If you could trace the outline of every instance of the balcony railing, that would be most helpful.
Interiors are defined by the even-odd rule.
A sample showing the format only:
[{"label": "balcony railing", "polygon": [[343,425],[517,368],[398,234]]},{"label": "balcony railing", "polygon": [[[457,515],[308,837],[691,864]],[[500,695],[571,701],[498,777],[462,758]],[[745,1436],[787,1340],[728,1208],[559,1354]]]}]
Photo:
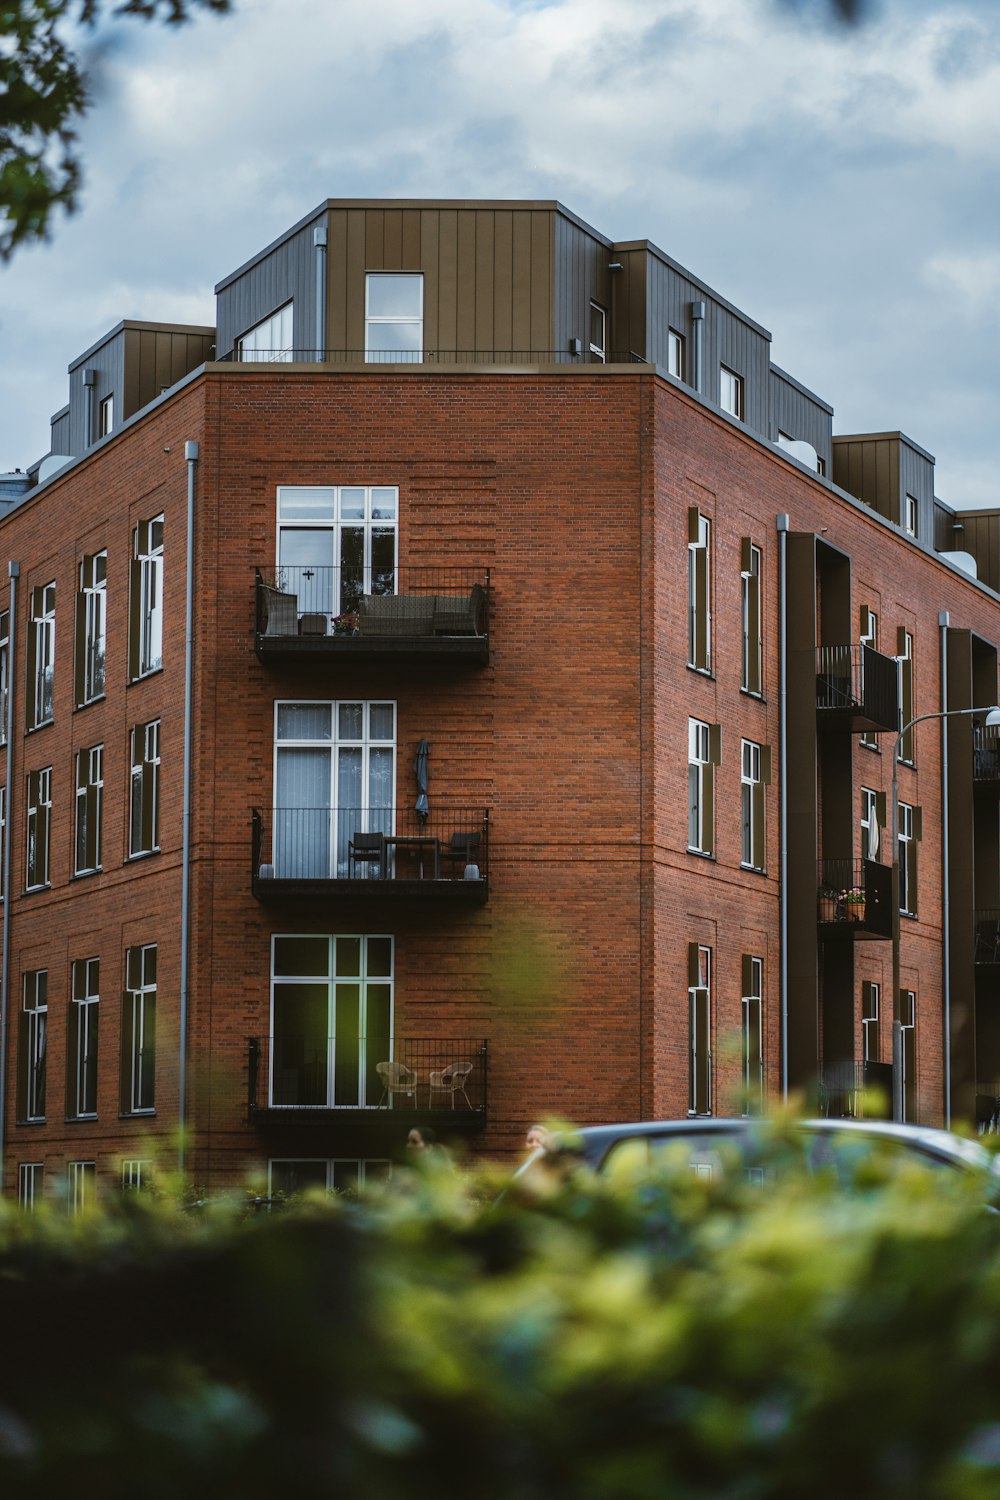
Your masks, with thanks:
[{"label": "balcony railing", "polygon": [[816,670],[816,699],[820,722],[853,733],[899,730],[899,674],[896,660],[864,645],[834,645],[818,647]]},{"label": "balcony railing", "polygon": [[380,1115],[438,1115],[456,1123],[484,1122],[487,1104],[488,1046],[486,1039],[400,1037],[379,1046],[352,1033],[345,1044],[333,1036],[311,1034],[286,1026],[273,1035],[248,1038],[248,1113],[251,1118],[263,1111],[353,1112],[370,1111]]},{"label": "balcony railing", "polygon": [[391,349],[367,351],[363,348],[318,349],[314,346],[298,346],[293,348],[269,350],[254,349],[243,352],[235,348],[220,357],[219,362],[240,363],[411,364],[432,366],[474,364],[503,365],[599,365],[603,363],[649,363],[641,355],[629,350],[608,351],[602,356],[587,349],[532,350],[436,349],[413,350]]},{"label": "balcony railing", "polygon": [[978,787],[988,789],[989,795],[996,796],[1000,791],[1000,739],[995,729],[989,729],[980,725],[974,725],[974,782]]},{"label": "balcony railing", "polygon": [[483,903],[488,895],[489,815],[487,810],[434,806],[424,818],[413,810],[341,807],[253,809],[252,816],[252,891],[257,898],[265,901],[329,894],[335,889],[365,897],[412,896]]},{"label": "balcony railing", "polygon": [[340,656],[403,656],[410,660],[455,657],[482,663],[489,659],[490,569],[467,567],[426,568],[405,566],[383,570],[298,564],[256,574],[255,607],[255,648],[261,661]]},{"label": "balcony railing", "polygon": [[820,863],[819,874],[817,919],[827,935],[838,935],[858,939],[892,939],[892,871],[890,866],[867,860],[827,860]]},{"label": "balcony railing", "polygon": [[820,1088],[820,1115],[832,1118],[865,1119],[890,1119],[892,1114],[893,1068],[890,1063],[847,1060],[829,1067],[824,1073]]},{"label": "balcony railing", "polygon": [[975,965],[989,967],[1000,966],[1000,910],[976,910],[974,914],[975,928]]}]

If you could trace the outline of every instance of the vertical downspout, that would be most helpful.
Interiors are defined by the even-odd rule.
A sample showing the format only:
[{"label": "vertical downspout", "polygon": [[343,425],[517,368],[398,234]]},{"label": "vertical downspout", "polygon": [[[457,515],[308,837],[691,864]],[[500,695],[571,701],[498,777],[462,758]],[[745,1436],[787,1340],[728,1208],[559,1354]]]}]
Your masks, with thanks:
[{"label": "vertical downspout", "polygon": [[691,302],[690,308],[693,324],[694,388],[697,393],[703,394],[703,330],[705,314],[705,303],[701,301]]},{"label": "vertical downspout", "polygon": [[779,830],[780,852],[779,887],[779,970],[781,1058],[781,1088],[783,1100],[788,1098],[788,902],[787,799],[787,539],[790,518],[786,513],[777,516],[779,547],[779,670],[780,678],[779,701]]},{"label": "vertical downspout", "polygon": [[95,438],[94,405],[95,370],[91,368],[84,368],[82,376],[84,385],[85,405],[84,411],[85,433],[84,450],[88,449],[94,442]]},{"label": "vertical downspout", "polygon": [[187,469],[187,514],[184,721],[181,904],[178,1108],[178,1171],[183,1174],[185,1167],[187,1100],[187,1072],[186,1068],[189,971],[190,834],[191,806],[193,630],[194,550],[195,489],[199,447],[197,441],[186,441],[184,453]]},{"label": "vertical downspout", "polygon": [[316,226],[313,231],[313,241],[315,252],[315,269],[316,273],[315,296],[315,360],[322,363],[326,355],[326,271],[328,232],[326,226]]},{"label": "vertical downspout", "polygon": [[[942,716],[942,862],[943,884],[942,910],[943,932],[943,1010],[944,1044],[943,1048],[945,1129],[950,1129],[952,1112],[951,1104],[952,1092],[950,969],[950,851],[949,761],[947,720]],[[940,611],[939,624],[941,651],[941,709],[944,714],[948,708],[947,636],[950,620],[948,611]]]},{"label": "vertical downspout", "polygon": [[8,660],[8,693],[6,723],[7,751],[6,796],[7,805],[2,856],[3,862],[3,951],[0,966],[0,1197],[4,1193],[5,1171],[7,1080],[7,1056],[11,903],[12,783],[14,748],[13,728],[14,718],[14,686],[17,674],[13,671],[16,643],[17,581],[19,577],[19,563],[11,560],[8,565],[10,584]]}]

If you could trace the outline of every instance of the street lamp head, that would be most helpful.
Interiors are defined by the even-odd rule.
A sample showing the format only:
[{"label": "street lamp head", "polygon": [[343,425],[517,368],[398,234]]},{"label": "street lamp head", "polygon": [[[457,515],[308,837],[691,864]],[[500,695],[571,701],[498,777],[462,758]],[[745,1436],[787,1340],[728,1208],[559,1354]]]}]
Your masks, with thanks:
[{"label": "street lamp head", "polygon": [[985,720],[985,726],[989,728],[996,728],[1000,727],[1000,707],[994,706],[987,714]]}]

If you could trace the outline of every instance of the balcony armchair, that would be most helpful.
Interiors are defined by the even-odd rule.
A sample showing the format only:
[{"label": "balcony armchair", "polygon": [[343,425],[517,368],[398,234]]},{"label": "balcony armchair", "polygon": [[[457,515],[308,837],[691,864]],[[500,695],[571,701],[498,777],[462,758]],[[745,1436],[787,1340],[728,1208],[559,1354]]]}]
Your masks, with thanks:
[{"label": "balcony armchair", "polygon": [[401,1062],[384,1061],[376,1064],[376,1071],[383,1086],[383,1092],[379,1102],[380,1109],[389,1100],[390,1104],[396,1094],[402,1094],[416,1102],[416,1092],[420,1076]]},{"label": "balcony armchair", "polygon": [[[467,878],[479,878],[478,855],[481,842],[481,832],[474,830],[466,831],[460,830],[453,833],[443,851],[444,856],[452,865],[452,879],[456,874],[456,866],[461,865]],[[467,873],[474,870],[474,875]]]},{"label": "balcony armchair", "polygon": [[428,1105],[433,1106],[434,1093],[450,1094],[452,1110],[456,1107],[455,1103],[456,1095],[461,1094],[464,1099],[466,1108],[472,1108],[466,1089],[466,1084],[473,1067],[473,1063],[465,1062],[451,1063],[442,1070],[432,1070],[429,1075],[429,1090]]},{"label": "balcony armchair", "polygon": [[356,832],[348,842],[348,877],[356,877],[358,864],[365,866],[376,865],[375,878],[384,878],[387,872],[386,858],[385,835],[380,832]]},{"label": "balcony armchair", "polygon": [[282,591],[270,585],[261,585],[263,623],[264,623],[263,635],[270,637],[278,637],[295,636],[298,632],[298,600],[296,595]]}]

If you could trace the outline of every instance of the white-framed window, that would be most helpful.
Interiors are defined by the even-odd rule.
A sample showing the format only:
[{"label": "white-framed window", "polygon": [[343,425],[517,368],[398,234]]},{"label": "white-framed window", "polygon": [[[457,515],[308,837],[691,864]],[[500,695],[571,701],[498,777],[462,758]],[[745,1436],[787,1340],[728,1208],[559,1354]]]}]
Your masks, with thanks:
[{"label": "white-framed window", "polygon": [[393,937],[386,935],[356,935],[276,934],[272,936],[271,971],[271,1029],[269,1107],[308,1107],[356,1109],[376,1106],[384,1091],[376,1067],[393,1059]]},{"label": "white-framed window", "polygon": [[686,352],[684,336],[670,327],[667,336],[667,365],[668,373],[680,380],[686,380]]},{"label": "white-framed window", "polygon": [[722,409],[740,421],[744,420],[744,378],[723,364],[720,368],[720,404]]},{"label": "white-framed window", "polygon": [[763,959],[745,953],[742,957],[742,1025],[743,1115],[762,1115],[764,1108],[764,1082],[762,1004]]},{"label": "white-framed window", "polygon": [[741,540],[741,620],[742,642],[742,689],[759,697],[763,690],[762,666],[761,601],[761,549],[748,538]]},{"label": "white-framed window", "polygon": [[712,1111],[712,949],[692,942],[689,946],[689,1097],[688,1113],[694,1115],[710,1115]]},{"label": "white-framed window", "polygon": [[[903,763],[914,764],[915,735],[911,722],[915,716],[914,702],[913,637],[904,627],[899,627],[897,634],[897,658],[899,677],[899,730],[902,735],[900,742],[898,760]],[[910,728],[903,733],[904,727],[909,724]]]},{"label": "white-framed window", "polygon": [[862,1061],[876,1063],[881,1060],[880,1025],[880,983],[865,980],[862,984]]},{"label": "white-framed window", "polygon": [[589,352],[594,359],[600,362],[606,362],[606,331],[607,313],[605,307],[592,299],[589,305]]},{"label": "white-framed window", "polygon": [[919,511],[917,498],[907,492],[904,496],[903,515],[904,529],[909,536],[916,538],[918,535],[918,519]]},{"label": "white-framed window", "polygon": [[52,721],[54,708],[55,613],[56,585],[52,583],[32,588],[27,637],[27,695],[26,712],[27,728],[32,729]]},{"label": "white-framed window", "polygon": [[126,985],[123,997],[121,1059],[121,1113],[151,1113],[155,1106],[155,1068],[157,969],[157,948],[155,944],[131,947],[126,950]]},{"label": "white-framed window", "polygon": [[27,779],[26,832],[26,872],[25,883],[27,891],[47,886],[50,881],[50,867],[49,863],[51,816],[51,767],[28,773]]},{"label": "white-framed window", "polygon": [[26,1121],[45,1119],[46,1105],[47,1038],[47,970],[25,971],[22,981],[22,1009],[19,1039],[20,1063],[19,1072],[20,1098],[19,1116]]},{"label": "white-framed window", "polygon": [[92,1160],[80,1160],[67,1162],[67,1205],[71,1214],[79,1214],[90,1211],[96,1204],[97,1191],[96,1178],[96,1162]]},{"label": "white-framed window", "polygon": [[318,1190],[351,1196],[374,1184],[385,1182],[391,1174],[391,1160],[384,1158],[301,1158],[297,1159],[270,1159],[268,1166],[268,1195],[275,1198],[291,1198],[310,1191]]},{"label": "white-framed window", "polygon": [[25,1211],[33,1214],[37,1205],[42,1201],[44,1182],[44,1164],[40,1162],[23,1162],[18,1164],[18,1206]]},{"label": "white-framed window", "polygon": [[885,794],[863,786],[861,792],[861,860],[878,861],[880,853],[881,839],[881,831],[886,822]]},{"label": "white-framed window", "polygon": [[917,848],[921,833],[921,808],[900,802],[898,828],[899,858],[899,912],[913,916],[917,915],[918,907],[917,878]]},{"label": "white-framed window", "polygon": [[243,362],[291,362],[294,356],[293,339],[293,303],[290,301],[249,329],[236,340],[236,359]]},{"label": "white-framed window", "polygon": [[107,550],[81,558],[76,606],[75,661],[75,703],[78,708],[103,696],[105,692],[106,672],[107,564]]},{"label": "white-framed window", "polygon": [[741,743],[741,785],[742,845],[741,862],[744,867],[763,872],[766,868],[765,786],[770,780],[770,748],[745,739]]},{"label": "white-framed window", "polygon": [[123,1192],[139,1192],[147,1190],[151,1186],[153,1171],[153,1162],[148,1159],[122,1159],[121,1187]]},{"label": "white-framed window", "polygon": [[[860,614],[860,646],[878,651],[878,615],[868,607],[863,605]],[[878,750],[879,744],[877,731],[865,730],[860,737],[860,743],[867,748]],[[861,651],[863,673],[865,651]]]},{"label": "white-framed window", "polygon": [[112,392],[100,401],[98,409],[98,436],[103,438],[112,432],[114,425],[114,396]]},{"label": "white-framed window", "polygon": [[916,997],[913,989],[900,989],[900,1014],[902,1077],[903,1122],[917,1122]]},{"label": "white-framed window", "polygon": [[720,762],[721,727],[689,718],[688,772],[689,803],[688,850],[706,855],[714,853],[714,768]]},{"label": "white-framed window", "polygon": [[301,879],[380,876],[385,872],[378,862],[357,862],[354,835],[395,833],[396,708],[395,701],[276,702],[275,706],[275,749],[272,857],[275,877]]},{"label": "white-framed window", "polygon": [[75,834],[75,873],[79,875],[100,870],[102,862],[103,764],[104,750],[103,744],[77,751],[76,762]]},{"label": "white-framed window", "polygon": [[70,1004],[67,1040],[67,1113],[71,1118],[94,1117],[97,1113],[97,1082],[100,988],[100,963],[97,957],[73,961],[71,974],[72,996]]},{"label": "white-framed window", "polygon": [[423,355],[423,273],[371,272],[366,274],[365,362],[420,362]]},{"label": "white-framed window", "polygon": [[129,675],[132,680],[162,668],[163,618],[164,519],[162,514],[137,525],[134,535],[134,555],[130,571]]},{"label": "white-framed window", "polygon": [[296,596],[298,613],[323,617],[325,631],[329,631],[335,618],[355,615],[363,595],[395,594],[397,586],[397,533],[399,494],[396,486],[279,486],[277,492],[277,573],[280,589]]},{"label": "white-framed window", "polygon": [[689,641],[688,664],[698,670],[710,672],[712,663],[712,624],[711,620],[712,594],[712,521],[695,507],[690,507],[688,517],[689,609]]},{"label": "white-framed window", "polygon": [[8,706],[10,634],[9,629],[9,610],[5,610],[0,613],[0,745],[5,744],[7,739],[7,720]]},{"label": "white-framed window", "polygon": [[156,851],[159,845],[160,720],[155,720],[134,726],[131,732],[130,768],[130,828],[129,851],[130,857]]}]

